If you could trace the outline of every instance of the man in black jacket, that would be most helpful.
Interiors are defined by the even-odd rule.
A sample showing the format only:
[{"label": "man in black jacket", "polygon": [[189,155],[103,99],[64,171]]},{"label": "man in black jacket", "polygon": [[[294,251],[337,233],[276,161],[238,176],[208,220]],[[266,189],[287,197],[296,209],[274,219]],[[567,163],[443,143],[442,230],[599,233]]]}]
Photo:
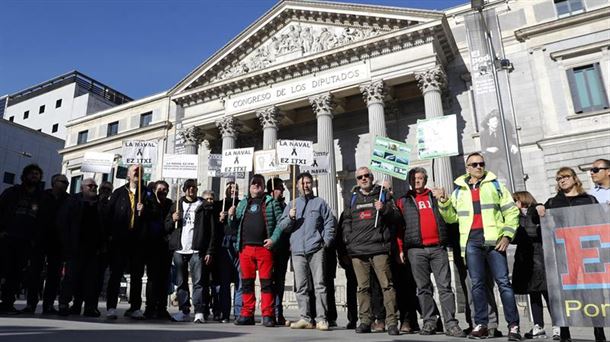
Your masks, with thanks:
[{"label": "man in black jacket", "polygon": [[190,306],[189,299],[190,295],[188,279],[189,275],[189,268],[193,289],[192,299],[195,310],[194,323],[204,323],[204,290],[209,284],[212,260],[215,250],[215,228],[216,221],[213,202],[204,203],[203,199],[197,196],[197,182],[193,179],[189,179],[184,183],[183,190],[186,194],[173,205],[166,220],[165,227],[170,234],[169,247],[173,254],[173,261],[176,268],[176,285],[180,311],[172,316],[172,320],[180,322],[188,321],[190,317]]},{"label": "man in black jacket", "polygon": [[[106,215],[110,223],[109,253],[110,275],[107,287],[107,311],[106,318],[111,319],[116,319],[118,314],[116,310],[121,279],[127,265],[129,265],[130,283],[130,292],[129,296],[130,308],[125,312],[125,316],[143,320],[145,317],[141,309],[142,300],[141,296],[142,288],[142,278],[144,271],[144,258],[143,243],[146,225],[146,215],[144,202],[147,198],[144,185],[138,186],[140,179],[140,171],[138,165],[131,165],[128,170],[128,183],[114,191],[105,209]],[[141,187],[142,194],[139,193]]]},{"label": "man in black jacket", "polygon": [[455,297],[452,291],[449,261],[446,247],[448,243],[448,235],[446,226],[437,206],[436,199],[433,195],[434,190],[426,189],[427,173],[425,169],[417,167],[410,170],[408,177],[412,189],[398,200],[398,207],[402,214],[403,226],[398,235],[397,243],[399,247],[401,261],[405,262],[405,250],[411,263],[413,276],[415,280],[424,323],[420,335],[433,335],[436,331],[435,305],[433,295],[433,288],[430,277],[430,272],[434,274],[438,290],[446,328],[446,336],[465,337],[466,335],[459,326],[455,314]]},{"label": "man in black jacket", "polygon": [[372,266],[379,281],[382,289],[386,311],[386,320],[388,335],[398,335],[396,311],[396,295],[394,290],[390,268],[390,251],[392,235],[389,228],[396,220],[397,209],[390,203],[386,203],[383,195],[381,186],[373,186],[373,175],[367,167],[359,167],[356,172],[357,186],[353,192],[351,201],[343,214],[343,240],[348,254],[351,259],[357,279],[358,287],[357,295],[359,307],[359,317],[361,324],[356,328],[357,333],[371,333],[370,310],[370,272]]}]

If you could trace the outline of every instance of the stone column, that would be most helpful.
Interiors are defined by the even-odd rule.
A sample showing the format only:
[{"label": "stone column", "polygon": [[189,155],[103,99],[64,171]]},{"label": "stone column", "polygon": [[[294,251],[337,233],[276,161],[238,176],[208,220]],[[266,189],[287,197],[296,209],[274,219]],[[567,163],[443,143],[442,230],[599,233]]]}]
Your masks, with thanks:
[{"label": "stone column", "polygon": [[198,146],[203,140],[204,132],[197,126],[193,126],[182,130],[178,134],[184,142],[185,150],[185,154],[197,154],[198,150]]},{"label": "stone column", "polygon": [[[425,109],[425,115],[426,119],[442,116],[444,115],[442,99],[442,90],[447,84],[447,80],[445,72],[438,66],[431,69],[416,73],[415,76],[419,87],[424,97]],[[436,158],[434,162],[435,185],[444,187],[446,191],[450,192],[453,187],[453,180],[450,160],[448,156],[443,158]],[[432,179],[431,174],[429,179]]]},{"label": "stone column", "polygon": [[[238,133],[239,127],[239,121],[232,116],[224,116],[224,117],[216,121],[216,125],[220,132],[222,136],[222,150],[234,149],[236,146],[236,138]],[[228,179],[222,177],[221,182],[221,187],[223,186]],[[224,189],[221,188],[221,192],[224,198]],[[240,185],[240,192],[243,193],[243,189]]]},{"label": "stone column", "polygon": [[[383,80],[379,80],[360,86],[360,90],[363,95],[366,104],[368,108],[368,122],[369,126],[370,148],[369,154],[371,154],[376,135],[377,136],[387,137],[384,107],[384,99],[387,93]],[[391,177],[379,172],[373,172],[375,179],[380,185],[383,180],[390,180]]]},{"label": "stone column", "polygon": [[319,95],[310,97],[309,100],[317,119],[317,152],[328,152],[329,158],[329,174],[318,176],[318,195],[327,201],[335,216],[337,216],[338,211],[336,174],[335,155],[333,131],[333,110],[335,106],[332,95],[329,93]]},{"label": "stone column", "polygon": [[258,117],[263,128],[263,149],[265,150],[276,149],[277,134],[278,126],[282,116],[278,108],[274,106],[272,106],[256,112],[256,116]]}]

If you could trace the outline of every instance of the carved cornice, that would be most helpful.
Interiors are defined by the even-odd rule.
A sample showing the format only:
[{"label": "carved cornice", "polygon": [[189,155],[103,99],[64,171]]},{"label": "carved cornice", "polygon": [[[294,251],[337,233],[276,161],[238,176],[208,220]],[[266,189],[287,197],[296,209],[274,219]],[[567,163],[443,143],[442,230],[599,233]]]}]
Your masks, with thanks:
[{"label": "carved cornice", "polygon": [[387,91],[384,84],[383,80],[379,80],[366,84],[360,86],[360,90],[363,96],[365,103],[369,106],[373,104],[384,104],[384,99],[387,94]]},{"label": "carved cornice", "polygon": [[239,129],[241,126],[240,122],[232,116],[224,116],[224,117],[216,121],[216,125],[221,133],[222,137],[236,137],[239,132]]},{"label": "carved cornice", "polygon": [[429,91],[441,91],[447,84],[447,78],[445,72],[441,68],[437,66],[437,67],[420,72],[416,73],[415,76],[419,87],[422,93],[425,93]]},{"label": "carved cornice", "polygon": [[282,117],[280,110],[275,105],[270,107],[266,108],[256,112],[256,115],[260,122],[263,128],[277,128]]},{"label": "carved cornice", "polygon": [[197,126],[193,126],[182,130],[178,132],[178,135],[185,144],[195,145],[199,145],[203,141],[205,134],[201,128]]},{"label": "carved cornice", "polygon": [[325,93],[309,97],[309,101],[312,106],[314,112],[316,116],[323,115],[332,115],[333,109],[335,108],[336,104],[333,97],[331,93]]}]

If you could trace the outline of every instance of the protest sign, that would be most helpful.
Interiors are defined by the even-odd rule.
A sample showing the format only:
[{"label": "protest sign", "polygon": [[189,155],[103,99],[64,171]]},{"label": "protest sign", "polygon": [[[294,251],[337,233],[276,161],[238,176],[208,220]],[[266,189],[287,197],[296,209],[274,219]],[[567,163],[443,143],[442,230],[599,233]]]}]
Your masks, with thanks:
[{"label": "protest sign", "polygon": [[387,138],[376,136],[373,148],[370,167],[372,171],[377,171],[403,180],[407,179],[409,161],[409,157],[411,150],[405,143]]},{"label": "protest sign", "polygon": [[417,141],[418,155],[420,160],[437,158],[442,157],[454,156],[459,154],[458,147],[458,140],[456,115],[449,115],[417,121]]},{"label": "protest sign", "polygon": [[254,148],[244,148],[224,150],[223,153],[221,167],[221,171],[224,173],[233,173],[244,172],[244,173],[252,171],[252,162],[253,158]]},{"label": "protest sign", "polygon": [[550,307],[554,325],[575,327],[576,326],[599,327],[610,327],[610,206],[603,204],[585,205],[552,209],[548,209],[541,221],[541,228],[543,241],[547,286],[549,293]]},{"label": "protest sign", "polygon": [[208,159],[208,177],[220,177],[222,158],[222,154],[209,154]]},{"label": "protest sign", "polygon": [[152,165],[156,163],[157,159],[157,141],[149,141],[132,140],[128,141],[123,141],[122,156],[123,162],[128,165],[135,164],[139,164]]},{"label": "protest sign", "polygon": [[302,166],[300,171],[306,171],[315,176],[321,175],[325,175],[330,173],[330,163],[329,152],[318,152],[314,151],[314,160],[312,164],[307,166]]},{"label": "protest sign", "polygon": [[277,145],[277,157],[280,165],[292,165],[307,166],[313,164],[313,141],[291,140],[278,140]]},{"label": "protest sign", "polygon": [[165,154],[163,162],[162,175],[165,178],[197,179],[198,159],[198,155],[194,154]]},{"label": "protest sign", "polygon": [[259,174],[268,175],[277,175],[287,173],[289,172],[287,165],[279,165],[277,161],[276,150],[263,150],[254,152],[254,172]]},{"label": "protest sign", "polygon": [[111,173],[114,163],[114,153],[108,153],[96,152],[88,151],[90,152],[85,152],[81,166],[81,172],[107,173]]}]

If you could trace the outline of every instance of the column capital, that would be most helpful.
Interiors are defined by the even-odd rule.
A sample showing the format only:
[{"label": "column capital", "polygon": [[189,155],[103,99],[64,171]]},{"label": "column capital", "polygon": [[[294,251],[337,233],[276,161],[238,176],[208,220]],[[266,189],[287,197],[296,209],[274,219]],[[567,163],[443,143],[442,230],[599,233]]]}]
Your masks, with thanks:
[{"label": "column capital", "polygon": [[363,96],[365,102],[368,106],[374,104],[380,104],[384,105],[384,99],[387,94],[387,90],[383,81],[384,80],[379,80],[368,83],[360,85],[360,90]]},{"label": "column capital", "polygon": [[182,130],[177,133],[179,137],[183,140],[184,144],[199,145],[204,139],[205,134],[201,128],[197,126],[192,126]]},{"label": "column capital", "polygon": [[282,115],[278,107],[272,106],[258,111],[257,110],[256,115],[260,122],[263,128],[277,128],[282,117]]},{"label": "column capital", "polygon": [[221,133],[223,138],[226,137],[236,137],[238,133],[240,126],[240,122],[232,116],[225,116],[216,121],[216,125],[218,129],[219,129]]},{"label": "column capital", "polygon": [[426,93],[428,91],[441,91],[447,84],[447,77],[445,72],[440,66],[436,66],[436,67],[423,71],[415,73],[415,78],[422,93]]},{"label": "column capital", "polygon": [[332,113],[336,105],[333,95],[329,93],[325,93],[316,95],[309,97],[309,101],[312,106],[314,112],[316,116],[323,115],[328,115],[332,116]]}]

